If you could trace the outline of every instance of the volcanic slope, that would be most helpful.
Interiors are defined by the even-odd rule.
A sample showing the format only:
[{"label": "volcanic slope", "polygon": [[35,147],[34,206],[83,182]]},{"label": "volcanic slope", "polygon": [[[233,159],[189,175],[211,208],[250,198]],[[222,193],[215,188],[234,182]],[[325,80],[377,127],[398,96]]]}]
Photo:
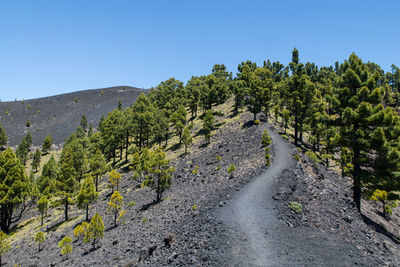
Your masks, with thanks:
[{"label": "volcanic slope", "polygon": [[[4,128],[8,137],[9,146],[17,145],[28,131],[31,131],[34,146],[42,143],[47,134],[51,135],[55,144],[62,143],[77,127],[83,114],[86,114],[88,123],[96,127],[102,115],[106,116],[106,114],[116,108],[120,99],[123,107],[126,107],[132,104],[142,92],[147,92],[147,90],[126,86],[117,86],[108,88],[88,90],[81,91],[42,98],[28,100],[5,102],[0,102],[0,123]],[[30,127],[26,127],[28,119],[30,122]]]}]

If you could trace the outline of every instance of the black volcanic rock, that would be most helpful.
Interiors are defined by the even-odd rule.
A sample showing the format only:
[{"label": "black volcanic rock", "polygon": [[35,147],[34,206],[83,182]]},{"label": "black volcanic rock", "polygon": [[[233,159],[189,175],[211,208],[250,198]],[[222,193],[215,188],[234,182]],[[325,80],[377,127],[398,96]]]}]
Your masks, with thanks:
[{"label": "black volcanic rock", "polygon": [[[78,126],[82,115],[86,113],[88,122],[96,128],[101,117],[116,108],[120,99],[124,108],[132,104],[143,91],[145,93],[149,91],[127,86],[120,86],[107,88],[81,91],[42,98],[20,101],[0,102],[0,123],[4,128],[8,137],[9,145],[12,146],[17,145],[28,131],[31,131],[34,145],[41,145],[47,134],[52,135],[54,144],[62,143]],[[29,128],[25,126],[28,119],[32,123]]]}]

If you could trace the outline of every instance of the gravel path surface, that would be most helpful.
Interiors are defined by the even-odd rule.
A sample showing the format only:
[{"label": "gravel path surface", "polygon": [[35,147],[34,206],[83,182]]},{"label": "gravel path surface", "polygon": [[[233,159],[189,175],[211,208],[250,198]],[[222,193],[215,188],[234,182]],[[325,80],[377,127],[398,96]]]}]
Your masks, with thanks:
[{"label": "gravel path surface", "polygon": [[349,266],[356,264],[367,265],[366,260],[354,246],[339,239],[334,236],[311,228],[301,227],[297,228],[289,227],[276,217],[274,209],[274,182],[285,173],[285,170],[292,168],[294,163],[292,159],[291,150],[278,134],[269,129],[273,142],[272,146],[275,153],[271,167],[257,177],[239,192],[220,211],[220,217],[228,229],[231,256],[229,265],[238,266]]}]

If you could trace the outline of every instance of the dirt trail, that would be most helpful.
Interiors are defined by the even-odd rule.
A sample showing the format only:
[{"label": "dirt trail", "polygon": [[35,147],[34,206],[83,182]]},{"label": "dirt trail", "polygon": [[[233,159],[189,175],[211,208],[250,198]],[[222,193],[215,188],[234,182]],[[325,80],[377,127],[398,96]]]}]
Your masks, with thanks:
[{"label": "dirt trail", "polygon": [[272,197],[276,194],[274,183],[276,179],[284,174],[284,170],[294,167],[290,148],[277,133],[269,129],[273,142],[272,146],[275,153],[270,167],[241,190],[220,210],[220,217],[228,229],[228,241],[231,248],[229,265],[240,266],[331,266],[351,266],[355,264],[368,265],[355,247],[331,235],[308,228],[297,228],[289,227],[281,221],[276,218],[274,210],[274,201]]}]

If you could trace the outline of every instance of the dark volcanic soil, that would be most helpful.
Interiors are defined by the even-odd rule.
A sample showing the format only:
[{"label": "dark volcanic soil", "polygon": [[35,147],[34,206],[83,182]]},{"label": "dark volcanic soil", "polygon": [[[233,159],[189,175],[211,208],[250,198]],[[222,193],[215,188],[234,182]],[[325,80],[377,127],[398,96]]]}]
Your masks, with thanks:
[{"label": "dark volcanic soil", "polygon": [[[109,88],[88,90],[48,97],[29,100],[8,102],[0,102],[0,123],[4,128],[6,132],[10,146],[17,145],[28,131],[31,131],[34,145],[41,145],[47,134],[52,134],[54,144],[62,143],[77,127],[83,114],[87,114],[88,123],[96,127],[102,115],[106,116],[106,114],[116,108],[119,100],[120,99],[124,108],[134,103],[139,94],[148,91],[127,86],[118,86]],[[32,123],[29,128],[25,126],[28,119]]]},{"label": "dark volcanic soil", "polygon": [[[323,179],[308,170],[305,156],[299,163],[289,159],[275,176],[270,178],[265,198],[252,215],[273,218],[273,227],[262,222],[254,227],[260,230],[260,240],[267,239],[269,246],[255,246],[249,251],[246,246],[251,242],[246,232],[221,219],[221,210],[227,210],[263,175],[259,176],[265,168],[264,151],[260,146],[260,137],[267,124],[256,126],[249,123],[253,115],[244,112],[240,119],[223,126],[213,134],[211,145],[199,149],[203,141],[192,146],[190,151],[195,148],[195,152],[178,158],[173,163],[176,167],[172,187],[165,192],[164,199],[160,204],[150,205],[155,197],[155,192],[140,188],[140,181],[131,181],[131,173],[124,173],[120,191],[124,198],[127,214],[117,228],[112,228],[112,216],[106,210],[110,189],[106,189],[95,208],[102,216],[106,227],[105,236],[96,250],[91,252],[91,245],[73,241],[74,250],[68,259],[62,256],[57,246],[58,241],[66,234],[72,235],[74,225],[61,225],[62,217],[48,217],[47,238],[40,253],[31,238],[20,240],[14,244],[11,252],[4,257],[7,267],[19,263],[25,266],[227,266],[236,265],[243,266],[256,265],[260,263],[252,261],[255,249],[259,255],[272,255],[278,265],[300,266],[345,265],[396,266],[399,262],[395,254],[397,245],[387,237],[376,232],[373,227],[365,223],[352,204],[349,197],[350,189],[346,180],[336,181],[337,177],[328,172],[319,171]],[[297,215],[286,206],[292,199],[303,204],[303,212]],[[289,151],[291,157],[299,152],[290,143],[282,142],[281,146]],[[232,180],[226,170],[231,163],[236,164],[237,169]],[[221,169],[217,169],[216,155],[222,156]],[[276,145],[276,135],[272,135],[275,153],[280,153]],[[73,210],[71,217],[75,216],[84,212]],[[275,155],[272,165],[282,157]],[[199,165],[197,175],[191,172]],[[38,211],[31,212],[38,217]],[[50,213],[57,212],[53,208]],[[232,212],[232,220],[236,220]]]}]

